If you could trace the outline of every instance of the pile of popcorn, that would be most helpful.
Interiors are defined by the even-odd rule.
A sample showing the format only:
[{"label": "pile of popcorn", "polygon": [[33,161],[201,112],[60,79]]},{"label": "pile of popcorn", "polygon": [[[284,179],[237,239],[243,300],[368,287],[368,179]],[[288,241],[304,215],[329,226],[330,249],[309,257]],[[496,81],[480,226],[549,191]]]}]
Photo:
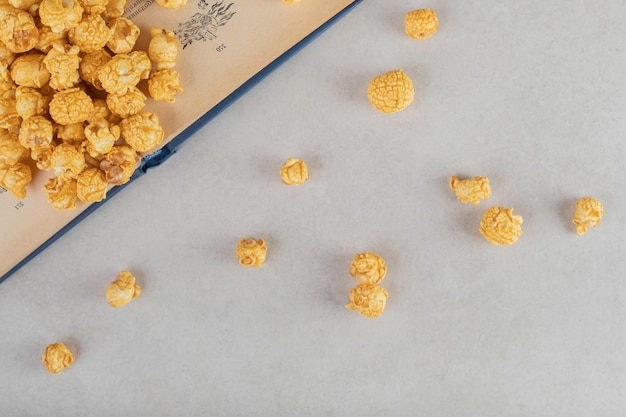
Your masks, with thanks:
[{"label": "pile of popcorn", "polygon": [[[103,200],[110,186],[123,184],[130,180],[142,153],[148,152],[163,142],[164,132],[156,113],[143,111],[148,96],[139,88],[145,79],[149,96],[155,100],[173,102],[176,94],[182,91],[178,72],[174,70],[179,45],[172,31],[151,27],[148,51],[133,50],[141,31],[131,20],[121,17],[127,0],[9,0],[8,4],[0,5],[0,184],[17,198],[24,198],[33,177],[31,166],[53,174],[45,186],[48,202],[57,209],[73,209],[77,201],[94,202]],[[165,3],[165,7],[178,8],[184,3],[178,2]]]}]

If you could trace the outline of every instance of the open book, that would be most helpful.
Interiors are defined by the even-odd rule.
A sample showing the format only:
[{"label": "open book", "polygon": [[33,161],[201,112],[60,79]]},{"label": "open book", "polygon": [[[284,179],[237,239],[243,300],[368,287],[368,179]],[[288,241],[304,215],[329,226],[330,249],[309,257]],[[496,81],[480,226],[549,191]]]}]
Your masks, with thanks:
[{"label": "open book", "polygon": [[[185,140],[270,71],[336,19],[362,0],[303,0],[298,3],[290,4],[277,0],[189,0],[188,4],[179,10],[164,9],[152,0],[135,0],[128,2],[124,15],[132,20],[142,31],[134,50],[147,50],[152,25],[174,31],[180,45],[175,69],[179,72],[183,92],[176,96],[175,103],[157,102],[149,98],[144,111],[156,112],[165,131],[165,138],[159,148],[144,157],[133,178],[137,178],[150,168],[163,162]],[[28,186],[26,198],[18,200],[9,192],[0,187],[0,282],[125,186],[112,187],[102,202],[89,204],[78,202],[74,210],[58,211],[49,204],[43,186],[53,174],[33,169],[33,182]]]}]

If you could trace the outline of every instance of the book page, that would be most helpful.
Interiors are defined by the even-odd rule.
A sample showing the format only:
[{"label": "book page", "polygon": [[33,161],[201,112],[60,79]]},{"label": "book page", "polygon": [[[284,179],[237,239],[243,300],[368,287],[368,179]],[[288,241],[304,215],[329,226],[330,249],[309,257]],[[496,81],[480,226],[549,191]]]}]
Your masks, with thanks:
[{"label": "book page", "polygon": [[[174,103],[156,102],[149,97],[144,110],[157,113],[165,133],[165,139],[160,146],[165,145],[249,79],[312,32],[353,2],[355,0],[309,0],[291,4],[276,0],[189,0],[188,4],[179,10],[165,9],[152,0],[132,0],[127,3],[124,15],[132,20],[142,31],[134,50],[147,50],[152,25],[174,31],[180,45],[175,69],[179,72],[183,92],[177,95]],[[33,182],[28,186],[26,199],[16,199],[11,193],[0,187],[0,278],[89,207],[86,203],[77,202],[76,210],[57,211],[47,201],[43,186],[53,174],[37,170],[32,164]],[[139,86],[146,92],[145,80]]]}]

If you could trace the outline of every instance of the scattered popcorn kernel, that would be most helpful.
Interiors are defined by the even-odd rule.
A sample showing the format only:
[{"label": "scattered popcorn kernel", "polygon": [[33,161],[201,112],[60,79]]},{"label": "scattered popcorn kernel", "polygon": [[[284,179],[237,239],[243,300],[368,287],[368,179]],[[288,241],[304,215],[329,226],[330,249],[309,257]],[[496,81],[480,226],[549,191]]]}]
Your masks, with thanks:
[{"label": "scattered popcorn kernel", "polygon": [[103,13],[106,11],[108,0],[81,0],[80,3],[83,8],[85,13],[94,15],[98,15]]},{"label": "scattered popcorn kernel", "polygon": [[128,117],[139,113],[145,105],[147,98],[143,92],[138,87],[130,87],[123,93],[117,93],[107,94],[106,103],[111,112],[123,118],[128,118]]},{"label": "scattered popcorn kernel", "polygon": [[56,176],[66,180],[71,179],[75,179],[86,168],[85,158],[81,149],[69,143],[63,143],[57,146],[56,146],[51,156],[51,166]]},{"label": "scattered popcorn kernel", "polygon": [[116,93],[123,93],[129,88],[137,85],[140,80],[140,74],[136,69],[136,65],[133,61],[133,58],[128,54],[119,54],[114,56],[99,69],[98,74],[98,78],[104,90],[109,94]]},{"label": "scattered popcorn kernel", "polygon": [[165,101],[171,103],[175,101],[175,96],[182,91],[179,80],[179,73],[172,69],[162,69],[151,73],[148,83],[148,88],[150,96],[155,100],[160,101]]},{"label": "scattered popcorn kernel", "polygon": [[89,15],[85,15],[78,25],[69,29],[68,36],[69,40],[73,45],[78,46],[81,52],[88,53],[94,52],[103,48],[107,43],[111,37],[111,33],[104,19],[98,14],[91,14]]},{"label": "scattered popcorn kernel", "polygon": [[386,268],[384,260],[379,256],[370,252],[356,254],[352,262],[350,269],[350,275],[354,278],[361,284],[367,284],[376,285],[384,279],[386,274]]},{"label": "scattered popcorn kernel", "polygon": [[21,160],[29,156],[29,152],[28,149],[21,145],[17,139],[17,135],[9,133],[7,137],[0,138],[0,165],[12,166],[17,164]]},{"label": "scattered popcorn kernel", "polygon": [[53,32],[49,26],[44,25],[40,25],[39,30],[39,39],[37,44],[34,48],[46,54],[52,49],[52,44],[58,42],[64,45],[69,42],[68,37],[68,30],[64,30],[60,32]]},{"label": "scattered popcorn kernel", "polygon": [[512,214],[513,208],[508,208],[494,206],[484,212],[483,216],[480,223],[480,231],[487,241],[495,245],[510,245],[514,243],[518,240],[522,233],[521,225],[523,221],[521,216]]},{"label": "scattered popcorn kernel", "polygon": [[91,98],[88,94],[79,88],[77,87],[61,91],[55,94],[49,105],[49,111],[50,115],[55,122],[64,125],[85,121],[89,115],[93,112],[94,108]]},{"label": "scattered popcorn kernel", "polygon": [[156,0],[157,3],[163,7],[176,10],[181,8],[187,4],[187,0]]},{"label": "scattered popcorn kernel", "polygon": [[257,240],[244,238],[240,242],[236,250],[236,255],[242,265],[250,267],[254,267],[261,268],[266,258],[267,248],[262,238]]},{"label": "scattered popcorn kernel", "polygon": [[113,185],[120,185],[128,182],[133,174],[140,159],[134,149],[126,145],[121,145],[117,146],[114,146],[112,150],[106,154],[104,159],[100,163],[100,167],[106,174],[107,181]]},{"label": "scattered popcorn kernel", "polygon": [[461,180],[454,176],[452,176],[450,182],[450,186],[455,193],[458,199],[463,203],[467,203],[478,204],[482,199],[486,199],[490,197],[491,191],[488,178],[477,176],[472,178]]},{"label": "scattered popcorn kernel", "polygon": [[414,88],[411,80],[401,69],[393,71],[390,71],[377,77],[373,78],[368,87],[368,98],[372,105],[378,110],[387,114],[401,111],[411,104],[414,98]]},{"label": "scattered popcorn kernel", "polygon": [[350,310],[353,310],[368,318],[375,318],[381,315],[384,311],[387,299],[389,295],[385,289],[376,285],[366,284],[362,284],[353,288],[350,293],[350,302],[345,307]]},{"label": "scattered popcorn kernel", "polygon": [[15,98],[7,97],[0,97],[0,128],[5,129],[12,131],[16,131],[19,127],[21,122],[21,118],[17,112],[16,103]]},{"label": "scattered popcorn kernel", "polygon": [[32,116],[22,122],[18,137],[20,144],[27,148],[44,147],[50,145],[53,139],[53,125],[48,119],[43,116]]},{"label": "scattered popcorn kernel", "polygon": [[107,2],[105,11],[102,14],[103,17],[108,19],[113,18],[121,17],[123,13],[126,6],[127,0],[108,0]]},{"label": "scattered popcorn kernel", "polygon": [[43,62],[46,55],[38,53],[30,53],[28,54],[18,56],[11,64],[10,73],[13,80],[17,85],[35,88],[41,88],[49,82],[50,74]]},{"label": "scattered popcorn kernel", "polygon": [[31,14],[26,11],[15,8],[9,5],[2,5],[0,9],[0,40],[12,53],[22,53],[31,50],[37,45],[39,38],[39,31],[36,26]]},{"label": "scattered popcorn kernel", "polygon": [[164,137],[164,132],[159,123],[158,117],[155,113],[149,112],[142,112],[129,117],[121,121],[119,125],[121,130],[121,136],[136,152],[144,152],[148,151],[161,143]]},{"label": "scattered popcorn kernel", "polygon": [[41,170],[49,171],[53,170],[51,163],[51,157],[56,145],[53,143],[47,146],[35,147],[31,149],[31,159],[36,162],[36,167]]},{"label": "scattered popcorn kernel", "polygon": [[141,288],[135,284],[135,278],[129,271],[121,271],[117,280],[110,283],[106,290],[106,298],[108,303],[113,307],[120,307],[125,305],[138,296],[141,292]]},{"label": "scattered popcorn kernel", "polygon": [[68,30],[78,24],[82,18],[84,9],[81,6],[79,0],[42,0],[39,7],[39,16],[43,24],[49,26],[53,32],[58,33]]},{"label": "scattered popcorn kernel", "polygon": [[307,167],[304,161],[294,158],[289,158],[281,168],[280,171],[280,176],[283,183],[287,185],[298,185],[309,179]]},{"label": "scattered popcorn kernel", "polygon": [[150,31],[151,37],[148,49],[149,59],[156,64],[157,69],[172,69],[175,65],[179,47],[178,41],[176,39],[174,32],[154,26],[152,26]]},{"label": "scattered popcorn kernel", "polygon": [[[83,130],[88,141],[88,145],[87,149],[90,155],[94,155],[94,151],[99,154],[105,154],[111,151],[115,143],[120,138],[120,129],[117,125],[112,125],[107,121],[102,118],[87,125],[87,127]],[[90,152],[90,147],[94,150]]]},{"label": "scattered popcorn kernel", "polygon": [[37,115],[43,115],[47,110],[47,102],[42,95],[37,89],[29,87],[20,86],[16,88],[16,113],[24,120]]},{"label": "scattered popcorn kernel", "polygon": [[13,193],[16,198],[21,199],[25,198],[27,193],[26,188],[32,180],[32,174],[28,165],[19,162],[12,166],[8,166],[0,164],[0,186]]},{"label": "scattered popcorn kernel", "polygon": [[123,17],[119,17],[111,20],[109,24],[110,37],[106,43],[106,45],[114,54],[127,53],[131,53],[140,34],[140,28],[128,19]]},{"label": "scattered popcorn kernel", "polygon": [[49,85],[56,90],[65,90],[76,86],[80,81],[79,66],[80,60],[79,56],[80,48],[75,45],[66,44],[64,45],[55,41],[44,59],[44,63],[50,74],[50,78]]},{"label": "scattered popcorn kernel", "polygon": [[49,373],[59,374],[66,368],[70,367],[74,360],[72,352],[64,344],[59,342],[60,343],[51,344],[47,346],[41,359]]},{"label": "scattered popcorn kernel", "polygon": [[44,186],[47,196],[48,201],[56,210],[70,210],[76,208],[77,192],[77,181],[73,179],[66,180],[59,177],[54,177],[49,179],[47,183]]},{"label": "scattered popcorn kernel", "polygon": [[599,201],[589,197],[583,197],[578,200],[575,207],[575,213],[573,218],[573,222],[576,227],[576,233],[580,236],[587,232],[587,228],[595,227],[600,225],[600,221],[603,215],[603,206]]},{"label": "scattered popcorn kernel", "polygon": [[84,169],[77,177],[77,195],[80,200],[84,202],[97,202],[105,199],[108,186],[106,175],[101,169],[93,167],[95,168]]},{"label": "scattered popcorn kernel", "polygon": [[98,70],[111,59],[111,54],[105,49],[101,49],[93,52],[81,55],[81,60],[79,66],[79,72],[81,79],[88,83],[98,90],[104,90],[98,76]]},{"label": "scattered popcorn kernel", "polygon": [[74,142],[79,143],[86,139],[85,132],[85,126],[84,122],[78,122],[66,125],[62,125],[56,124],[54,126],[56,133],[56,137],[66,142]]},{"label": "scattered popcorn kernel", "polygon": [[435,12],[430,9],[421,9],[417,10],[413,10],[408,12],[405,17],[405,31],[407,35],[414,39],[423,40],[431,37],[436,31],[438,27],[438,21]]}]

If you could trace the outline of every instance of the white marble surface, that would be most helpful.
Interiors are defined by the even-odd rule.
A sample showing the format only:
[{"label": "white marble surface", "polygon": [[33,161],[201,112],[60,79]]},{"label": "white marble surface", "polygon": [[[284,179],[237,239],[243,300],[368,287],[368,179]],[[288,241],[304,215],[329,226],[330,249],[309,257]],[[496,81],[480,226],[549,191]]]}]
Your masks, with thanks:
[{"label": "white marble surface", "polygon": [[[188,416],[622,416],[626,407],[626,285],[625,226],[626,195],[623,184],[626,83],[626,4],[619,1],[556,1],[547,2],[367,0],[185,143],[167,163],[138,180],[0,285],[0,411],[1,416],[84,415]],[[391,293],[385,314],[373,321],[343,308],[354,282],[347,273],[354,253],[371,250],[386,258],[389,273],[382,285]],[[378,114],[369,104],[364,93],[372,76],[401,67],[416,83],[416,100],[407,110],[393,115]],[[481,212],[491,205],[513,206],[524,218],[522,238],[512,247],[493,247],[477,232]],[[450,175],[489,175],[494,196],[477,206],[462,205],[447,186]],[[440,23],[438,34],[426,42],[416,42],[403,35],[403,13],[421,7],[436,8]],[[123,309],[110,309],[103,291],[121,268],[134,271],[144,292]],[[574,200],[587,194],[604,202],[603,225],[578,238],[571,223]],[[239,266],[233,251],[243,236],[265,237],[269,248],[267,263],[258,271]],[[62,340],[77,353],[75,363],[61,375],[48,375],[39,360],[46,344]],[[312,178],[300,187],[284,187],[276,172],[289,156],[307,160]]]}]

